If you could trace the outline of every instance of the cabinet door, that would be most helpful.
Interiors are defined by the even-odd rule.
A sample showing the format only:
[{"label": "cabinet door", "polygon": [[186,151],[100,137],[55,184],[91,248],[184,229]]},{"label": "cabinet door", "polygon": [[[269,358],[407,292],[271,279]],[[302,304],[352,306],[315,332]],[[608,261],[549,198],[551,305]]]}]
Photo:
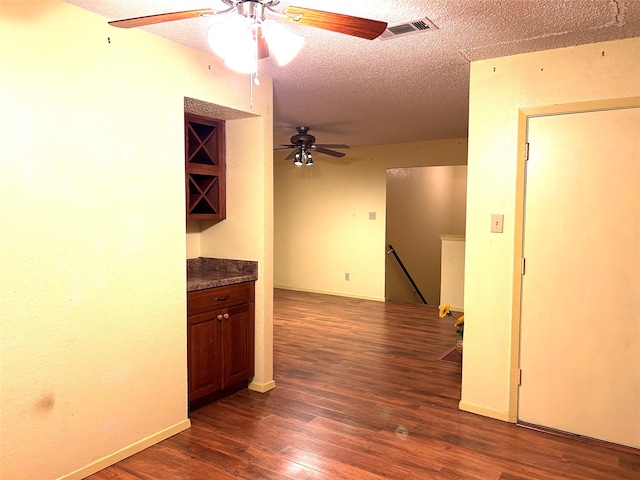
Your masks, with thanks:
[{"label": "cabinet door", "polygon": [[214,311],[188,317],[188,374],[189,398],[190,402],[222,389],[222,372],[220,367],[222,351],[222,346],[220,340],[222,322],[217,319],[218,311]]},{"label": "cabinet door", "polygon": [[223,356],[223,388],[240,383],[254,376],[254,302],[234,307],[228,309],[228,318],[223,319],[222,326]]}]

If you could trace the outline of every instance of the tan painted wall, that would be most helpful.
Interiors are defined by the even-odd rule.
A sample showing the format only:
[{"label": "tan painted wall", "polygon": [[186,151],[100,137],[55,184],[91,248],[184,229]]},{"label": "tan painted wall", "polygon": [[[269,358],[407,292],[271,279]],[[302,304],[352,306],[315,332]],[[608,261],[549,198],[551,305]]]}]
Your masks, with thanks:
[{"label": "tan painted wall", "polygon": [[[10,479],[78,478],[188,426],[186,386],[185,253],[183,101],[186,96],[246,111],[262,118],[250,127],[263,142],[251,160],[256,168],[245,168],[243,183],[271,184],[271,88],[267,80],[250,110],[247,78],[230,74],[214,57],[194,52],[138,30],[113,29],[103,18],[61,2],[4,2],[0,3],[0,276],[1,426],[0,477]],[[269,186],[251,196],[255,203],[245,224],[226,234],[226,243],[241,243],[239,236],[249,231],[269,237]],[[253,238],[251,244],[224,253],[252,256],[270,268],[269,242]],[[268,330],[270,300],[264,299],[258,323]],[[269,297],[269,282],[263,282],[262,295]],[[235,192],[235,175],[228,190]]]},{"label": "tan painted wall", "polygon": [[[514,226],[522,223],[521,205],[516,200],[523,197],[521,175],[518,169],[518,109],[640,95],[640,39],[624,40],[534,53],[476,62],[471,67],[465,289],[465,315],[466,321],[461,408],[506,420],[516,420],[515,370],[510,367],[517,335],[513,335],[514,322],[519,316],[518,292],[514,287],[514,275],[520,261],[515,254],[522,231]],[[490,233],[490,218],[492,213],[504,213],[504,234]],[[571,277],[549,281],[571,282]]]},{"label": "tan painted wall", "polygon": [[[258,280],[256,284],[256,318],[261,320],[256,323],[256,362],[255,375],[249,388],[263,392],[274,387],[273,374],[273,339],[272,328],[273,306],[273,200],[272,121],[270,117],[256,117],[248,119],[231,120],[226,123],[227,148],[227,219],[210,227],[202,229],[200,244],[202,256],[251,260],[257,260],[259,265]],[[270,92],[270,88],[265,88],[261,93]]]},{"label": "tan painted wall", "polygon": [[440,298],[439,307],[448,304],[453,312],[464,312],[464,278],[465,256],[465,239],[464,235],[441,235],[441,281]]},{"label": "tan painted wall", "polygon": [[[428,167],[393,169],[387,170],[386,209],[387,222],[386,227],[386,242],[391,244],[429,305],[439,305],[441,280],[441,241],[439,235],[446,234],[463,235],[465,226],[466,186],[466,166],[437,166]],[[386,265],[386,300],[391,301],[413,303],[423,303],[393,256],[387,254]]]},{"label": "tan painted wall", "polygon": [[[283,161],[288,151],[276,152],[274,173],[275,225],[274,235],[275,285],[279,287],[378,300],[384,300],[385,280],[385,238],[386,172],[387,168],[438,165],[462,165],[466,164],[467,146],[466,138],[439,141],[351,148],[342,159],[321,155],[314,156],[315,164],[311,167],[294,167],[291,161]],[[376,220],[369,220],[369,212],[376,212]],[[350,272],[350,281],[345,281],[343,275]],[[318,139],[329,143],[331,139]]]}]

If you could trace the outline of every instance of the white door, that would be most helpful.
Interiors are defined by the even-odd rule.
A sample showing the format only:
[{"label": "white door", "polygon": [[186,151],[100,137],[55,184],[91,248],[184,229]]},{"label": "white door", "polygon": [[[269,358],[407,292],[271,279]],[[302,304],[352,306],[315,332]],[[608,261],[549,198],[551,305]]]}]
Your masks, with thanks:
[{"label": "white door", "polygon": [[526,265],[522,288],[520,362],[522,382],[519,392],[518,416],[521,421],[633,447],[640,448],[640,107],[530,118],[528,128],[530,151],[526,177],[524,242],[523,248]]}]

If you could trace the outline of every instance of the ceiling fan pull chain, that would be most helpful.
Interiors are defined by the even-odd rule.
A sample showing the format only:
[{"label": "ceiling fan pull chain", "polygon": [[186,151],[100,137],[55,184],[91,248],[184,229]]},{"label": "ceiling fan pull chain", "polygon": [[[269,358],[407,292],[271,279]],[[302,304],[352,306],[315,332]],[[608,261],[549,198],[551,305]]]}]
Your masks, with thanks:
[{"label": "ceiling fan pull chain", "polygon": [[254,55],[255,67],[254,71],[250,75],[250,108],[253,109],[253,95],[254,85],[259,87],[260,83],[258,76],[259,47],[258,46],[259,38],[261,34],[259,26],[259,23],[253,25],[253,35],[255,44]]},{"label": "ceiling fan pull chain", "polygon": [[253,74],[251,74],[250,79],[250,108],[253,109]]}]

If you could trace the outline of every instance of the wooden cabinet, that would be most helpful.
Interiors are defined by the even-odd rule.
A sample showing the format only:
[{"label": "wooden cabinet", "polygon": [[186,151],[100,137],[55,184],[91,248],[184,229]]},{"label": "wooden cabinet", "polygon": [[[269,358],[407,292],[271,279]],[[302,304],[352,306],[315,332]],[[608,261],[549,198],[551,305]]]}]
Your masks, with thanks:
[{"label": "wooden cabinet", "polygon": [[226,181],[225,142],[225,121],[211,119],[191,114],[185,113],[185,167],[187,219],[223,220],[226,216]]},{"label": "wooden cabinet", "polygon": [[239,284],[191,292],[187,295],[188,325],[187,339],[188,343],[188,388],[190,409],[196,408],[246,387],[250,378],[254,376],[254,341],[255,323],[254,300],[255,296],[254,281]]}]

